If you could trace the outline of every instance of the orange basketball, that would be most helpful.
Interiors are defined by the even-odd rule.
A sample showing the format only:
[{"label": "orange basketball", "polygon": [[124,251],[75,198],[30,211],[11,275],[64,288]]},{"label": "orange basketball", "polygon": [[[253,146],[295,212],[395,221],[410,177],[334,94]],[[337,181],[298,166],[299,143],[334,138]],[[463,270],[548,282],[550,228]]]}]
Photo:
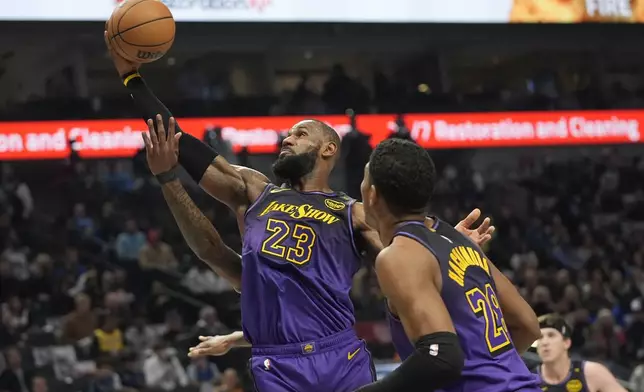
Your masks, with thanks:
[{"label": "orange basketball", "polygon": [[115,51],[127,60],[142,63],[147,63],[155,61],[163,57],[173,44],[176,26],[171,12],[165,4],[158,0],[126,0],[119,4],[112,14],[106,26],[109,40]]}]

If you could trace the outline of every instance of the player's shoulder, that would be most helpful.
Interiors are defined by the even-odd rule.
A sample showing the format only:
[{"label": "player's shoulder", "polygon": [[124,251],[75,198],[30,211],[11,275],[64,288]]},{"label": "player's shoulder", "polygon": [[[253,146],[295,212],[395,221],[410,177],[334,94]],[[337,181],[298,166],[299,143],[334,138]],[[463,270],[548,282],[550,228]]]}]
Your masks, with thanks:
[{"label": "player's shoulder", "polygon": [[389,245],[384,248],[378,255],[375,260],[376,268],[381,267],[381,269],[412,268],[418,268],[424,265],[428,262],[436,259],[435,255],[431,252],[427,251],[427,248],[417,240],[404,236],[396,236]]},{"label": "player's shoulder", "polygon": [[588,378],[590,376],[597,375],[601,376],[607,374],[611,375],[612,374],[608,368],[604,365],[598,362],[590,361],[582,361],[581,366],[585,376]]},{"label": "player's shoulder", "polygon": [[245,180],[253,180],[264,184],[265,185],[272,185],[268,177],[259,171],[245,166],[235,165],[231,165],[236,171],[240,173]]}]

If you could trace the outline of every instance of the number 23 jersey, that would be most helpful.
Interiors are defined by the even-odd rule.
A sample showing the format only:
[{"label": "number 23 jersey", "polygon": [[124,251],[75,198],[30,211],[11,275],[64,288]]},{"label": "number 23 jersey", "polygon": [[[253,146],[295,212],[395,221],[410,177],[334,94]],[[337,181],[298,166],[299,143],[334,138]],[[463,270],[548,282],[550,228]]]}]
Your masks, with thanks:
[{"label": "number 23 jersey", "polygon": [[311,341],[332,335],[352,327],[354,323],[354,309],[349,295],[353,276],[360,267],[361,258],[354,242],[351,217],[354,200],[342,193],[302,192],[289,188],[269,184],[257,200],[246,212],[242,254],[243,269],[241,302],[242,324],[245,336],[253,345],[280,345]]},{"label": "number 23 jersey", "polygon": [[[396,228],[395,236],[404,236],[416,241],[432,252],[439,262],[442,278],[441,296],[451,317],[465,357],[465,361],[461,380],[442,391],[453,392],[473,391],[483,392],[540,391],[537,377],[531,373],[514,347],[502,313],[490,265],[484,253],[468,239],[454,229],[451,225],[434,218],[435,224],[431,229],[420,222],[404,222]],[[406,335],[402,325],[395,315],[389,314],[389,318],[393,342],[402,360],[413,353],[414,348]]]}]

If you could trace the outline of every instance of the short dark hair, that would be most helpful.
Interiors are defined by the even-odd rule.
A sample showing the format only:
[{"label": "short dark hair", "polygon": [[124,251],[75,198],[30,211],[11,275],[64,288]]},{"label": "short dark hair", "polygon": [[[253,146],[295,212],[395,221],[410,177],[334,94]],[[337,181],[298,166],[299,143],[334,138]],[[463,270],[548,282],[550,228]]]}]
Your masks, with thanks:
[{"label": "short dark hair", "polygon": [[564,317],[560,315],[555,313],[543,315],[538,318],[540,328],[552,328],[556,330],[562,334],[564,338],[568,339],[571,338],[573,330],[571,326],[567,322]]},{"label": "short dark hair", "polygon": [[369,173],[372,183],[388,205],[394,214],[416,213],[423,211],[428,205],[434,190],[436,173],[434,164],[428,153],[416,143],[406,140],[394,138],[379,143],[371,155],[369,163]]}]

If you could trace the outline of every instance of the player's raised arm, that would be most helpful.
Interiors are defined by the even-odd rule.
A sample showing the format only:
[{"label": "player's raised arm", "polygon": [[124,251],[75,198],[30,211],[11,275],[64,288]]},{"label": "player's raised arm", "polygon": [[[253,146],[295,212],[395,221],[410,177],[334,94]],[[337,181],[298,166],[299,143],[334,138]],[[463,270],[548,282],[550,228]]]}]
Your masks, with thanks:
[{"label": "player's raised arm", "polygon": [[175,134],[175,123],[172,117],[169,121],[167,134],[160,114],[156,120],[156,131],[152,120],[148,120],[149,134],[143,134],[146,151],[146,156],[149,168],[156,177],[161,185],[164,197],[186,241],[195,254],[219,274],[225,278],[239,291],[241,284],[241,274],[242,270],[241,257],[230,248],[226,246],[212,224],[195,204],[178,179],[176,173],[177,160],[176,147],[181,134]]},{"label": "player's raised arm", "polygon": [[[352,211],[352,215],[353,225],[357,232],[362,236],[364,249],[367,253],[367,260],[373,260],[383,248],[379,233],[367,223],[362,202],[356,202]],[[477,245],[481,246],[490,241],[495,230],[495,227],[491,225],[490,218],[486,218],[476,229],[470,229],[481,215],[481,211],[477,207],[455,226],[455,229],[459,231]]]},{"label": "player's raised arm", "polygon": [[610,371],[602,364],[595,362],[588,362],[590,361],[584,363],[584,374],[585,376],[591,391],[602,392],[627,392],[627,390],[621,385]]},{"label": "player's raised arm", "polygon": [[459,380],[464,363],[464,356],[450,316],[440,294],[440,274],[439,265],[433,255],[429,255],[423,246],[409,238],[397,237],[392,244],[378,255],[375,266],[380,287],[399,317],[410,340],[415,343],[416,350],[395,370],[382,380],[359,389],[359,392],[425,391],[439,389]]},{"label": "player's raised arm", "polygon": [[515,349],[520,353],[525,352],[536,340],[540,338],[541,334],[537,317],[530,305],[525,301],[516,288],[509,279],[502,274],[492,263],[490,263],[492,270],[492,276],[497,289],[498,296],[503,314],[504,319],[509,330]]},{"label": "player's raised arm", "polygon": [[[213,149],[191,135],[184,132],[177,123],[177,133],[183,133],[178,145],[179,162],[190,176],[212,196],[230,207],[234,211],[251,203],[259,196],[269,181],[266,177],[253,170],[242,170],[231,165]],[[168,130],[169,120],[173,116],[168,108],[158,99],[147,85],[139,72],[140,64],[131,62],[123,58],[112,49],[105,31],[105,41],[116,69],[130,93],[134,101],[141,111],[144,120],[155,119],[158,114],[162,116],[164,125]]]}]

